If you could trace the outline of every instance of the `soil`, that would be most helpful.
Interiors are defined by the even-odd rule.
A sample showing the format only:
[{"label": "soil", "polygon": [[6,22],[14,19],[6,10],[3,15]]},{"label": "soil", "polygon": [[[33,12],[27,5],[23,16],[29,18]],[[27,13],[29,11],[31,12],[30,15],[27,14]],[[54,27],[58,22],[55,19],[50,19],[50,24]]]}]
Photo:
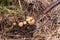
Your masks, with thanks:
[{"label": "soil", "polygon": [[[52,3],[55,2],[56,0],[51,0],[49,1],[49,0],[46,1],[46,0],[44,1],[44,0],[37,0],[36,2],[35,0],[32,0],[32,2],[30,1],[28,2],[24,0],[21,0],[22,8],[23,8],[23,15],[20,14],[17,14],[17,15],[11,14],[9,13],[9,14],[0,14],[0,33],[2,37],[2,39],[5,39],[6,40],[7,39],[7,40],[14,40],[17,39],[18,40],[20,39],[20,40],[60,40],[59,38],[60,38],[59,34],[60,35],[60,14],[59,14],[60,12],[59,11],[60,11],[60,4],[53,8],[52,10],[45,14],[43,12],[46,8],[49,7]],[[26,20],[26,16],[31,16],[34,17],[34,19],[36,20],[35,24],[32,25],[29,25],[29,24],[23,25],[23,27],[19,27],[18,23]],[[14,6],[16,7],[11,10],[18,10],[20,13],[19,8],[17,6],[18,3],[15,2]],[[15,26],[12,25],[14,22],[17,24]],[[11,9],[11,8],[7,7],[8,9]],[[37,23],[37,20],[39,20]],[[38,29],[40,27],[40,29]],[[38,30],[36,30],[37,28]],[[15,4],[17,4],[15,5]],[[40,19],[40,20],[39,19]],[[35,30],[36,30],[36,31]]]}]

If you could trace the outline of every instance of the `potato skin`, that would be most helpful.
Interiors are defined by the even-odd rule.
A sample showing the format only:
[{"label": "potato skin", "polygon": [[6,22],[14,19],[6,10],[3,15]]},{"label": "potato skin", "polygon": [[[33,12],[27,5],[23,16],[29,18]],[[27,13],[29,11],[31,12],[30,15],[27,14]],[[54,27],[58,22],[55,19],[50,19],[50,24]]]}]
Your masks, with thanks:
[{"label": "potato skin", "polygon": [[15,21],[12,25],[15,26],[16,26],[16,25]]},{"label": "potato skin", "polygon": [[23,24],[26,25],[28,23],[25,21],[23,21]]},{"label": "potato skin", "polygon": [[23,22],[19,22],[18,26],[19,24],[19,27],[22,27],[24,25]]},{"label": "potato skin", "polygon": [[32,17],[27,16],[26,21],[31,25],[33,25],[35,23],[35,19]]}]

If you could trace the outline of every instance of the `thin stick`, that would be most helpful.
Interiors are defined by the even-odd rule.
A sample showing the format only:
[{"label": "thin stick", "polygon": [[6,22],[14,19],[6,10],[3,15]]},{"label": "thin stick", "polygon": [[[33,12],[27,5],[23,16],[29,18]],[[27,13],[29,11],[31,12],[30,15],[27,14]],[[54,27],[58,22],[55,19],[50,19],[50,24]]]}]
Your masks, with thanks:
[{"label": "thin stick", "polygon": [[60,3],[60,0],[58,0],[55,2],[50,6],[43,11],[44,14],[47,13],[54,7]]},{"label": "thin stick", "polygon": [[22,7],[21,2],[22,1],[18,0],[20,8],[21,14],[23,13],[22,10],[23,12]]}]

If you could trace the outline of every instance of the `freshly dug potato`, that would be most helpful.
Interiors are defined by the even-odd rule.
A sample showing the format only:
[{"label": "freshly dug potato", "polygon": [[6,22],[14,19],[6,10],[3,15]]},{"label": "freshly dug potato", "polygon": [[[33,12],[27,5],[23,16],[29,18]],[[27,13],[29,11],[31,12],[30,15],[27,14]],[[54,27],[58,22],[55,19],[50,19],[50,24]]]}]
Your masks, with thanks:
[{"label": "freshly dug potato", "polygon": [[15,26],[16,26],[16,25],[15,21],[12,25]]},{"label": "freshly dug potato", "polygon": [[19,27],[22,27],[24,25],[23,22],[19,22],[18,26],[19,24]]},{"label": "freshly dug potato", "polygon": [[23,21],[23,24],[26,25],[28,23],[25,21]]},{"label": "freshly dug potato", "polygon": [[31,25],[35,23],[35,19],[32,17],[27,16],[26,21]]}]

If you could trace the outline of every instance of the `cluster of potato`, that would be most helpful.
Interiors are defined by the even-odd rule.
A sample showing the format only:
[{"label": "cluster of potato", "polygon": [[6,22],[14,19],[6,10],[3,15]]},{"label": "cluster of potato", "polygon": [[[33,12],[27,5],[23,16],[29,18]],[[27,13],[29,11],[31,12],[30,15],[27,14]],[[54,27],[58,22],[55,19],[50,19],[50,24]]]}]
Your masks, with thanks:
[{"label": "cluster of potato", "polygon": [[[22,27],[24,25],[28,25],[26,24],[33,25],[35,23],[35,19],[33,17],[27,16],[25,21],[21,22],[18,23],[19,27]],[[17,25],[15,24],[17,23],[13,23],[13,26]]]}]

